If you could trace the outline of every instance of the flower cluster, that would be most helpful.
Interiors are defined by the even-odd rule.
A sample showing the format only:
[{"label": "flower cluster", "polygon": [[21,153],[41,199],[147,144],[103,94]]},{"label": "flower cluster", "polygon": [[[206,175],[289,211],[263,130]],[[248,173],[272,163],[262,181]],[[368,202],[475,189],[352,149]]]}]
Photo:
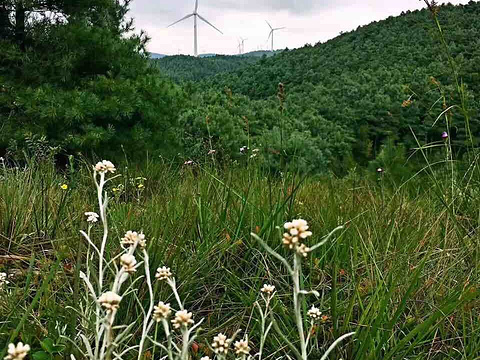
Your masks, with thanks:
[{"label": "flower cluster", "polygon": [[0,288],[1,290],[3,286],[9,284],[9,281],[7,279],[8,277],[6,273],[2,272],[0,274]]},{"label": "flower cluster", "polygon": [[106,173],[110,172],[111,173],[115,173],[116,169],[113,163],[109,161],[105,160],[102,161],[97,163],[94,168],[96,172],[102,173]]},{"label": "flower cluster", "polygon": [[154,306],[153,318],[156,322],[160,322],[163,319],[167,319],[171,313],[171,311],[170,304],[166,304],[163,302],[159,302],[158,305]]},{"label": "flower cluster", "polygon": [[235,349],[235,353],[238,355],[248,355],[251,349],[249,346],[248,339],[242,339],[244,340],[236,341],[234,345]]},{"label": "flower cluster", "polygon": [[182,327],[186,327],[185,328],[194,323],[194,322],[192,318],[192,313],[187,311],[188,310],[181,310],[176,312],[175,317],[172,321],[173,326],[176,330]]},{"label": "flower cluster", "polygon": [[12,343],[8,344],[8,349],[7,356],[3,359],[8,360],[21,360],[25,358],[30,350],[30,346],[27,344],[24,345],[21,341],[16,346]]},{"label": "flower cluster", "polygon": [[308,310],[307,314],[312,320],[316,320],[319,319],[322,313],[321,312],[319,309],[312,305],[312,307]]},{"label": "flower cluster", "polygon": [[146,245],[145,235],[142,233],[138,233],[135,231],[127,231],[124,236],[121,240],[121,244],[124,246],[137,246],[143,249]]},{"label": "flower cluster", "polygon": [[264,284],[260,291],[269,295],[273,294],[275,290],[275,286],[273,285]]},{"label": "flower cluster", "polygon": [[290,222],[284,223],[284,227],[286,231],[283,235],[283,243],[287,248],[291,250],[295,250],[300,256],[306,257],[311,250],[302,242],[312,235],[312,231],[308,231],[309,227],[307,222],[302,219],[297,219]]},{"label": "flower cluster", "polygon": [[125,272],[131,274],[137,271],[135,267],[137,263],[137,262],[134,256],[129,254],[123,254],[120,258],[120,262]]},{"label": "flower cluster", "polygon": [[172,276],[172,274],[170,270],[170,268],[164,266],[160,268],[158,268],[155,277],[159,280],[166,280]]},{"label": "flower cluster", "polygon": [[227,338],[227,336],[221,333],[218,334],[218,335],[214,337],[212,345],[213,351],[214,349],[215,354],[220,355],[226,355],[228,352],[229,347],[232,341],[232,340]]},{"label": "flower cluster", "polygon": [[103,306],[107,311],[112,311],[117,309],[119,308],[119,304],[122,299],[122,297],[114,292],[110,291],[107,292],[102,294],[98,299],[98,301],[102,307]]},{"label": "flower cluster", "polygon": [[97,213],[93,212],[87,212],[86,211],[85,216],[87,216],[87,222],[92,223],[96,223],[98,221],[99,217],[99,215]]}]

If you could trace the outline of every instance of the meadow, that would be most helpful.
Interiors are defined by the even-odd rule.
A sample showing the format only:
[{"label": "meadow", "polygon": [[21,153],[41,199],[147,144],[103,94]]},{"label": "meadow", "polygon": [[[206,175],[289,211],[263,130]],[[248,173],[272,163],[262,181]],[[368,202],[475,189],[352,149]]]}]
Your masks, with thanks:
[{"label": "meadow", "polygon": [[[146,51],[147,35],[129,35],[134,24],[126,19],[130,3],[79,1],[77,7],[55,0],[47,4],[31,2],[28,9],[16,2],[0,10],[6,25],[0,31],[0,79],[0,359],[176,360],[277,359],[318,360],[480,359],[480,282],[479,239],[480,205],[478,52],[472,42],[478,31],[479,3],[438,6],[435,1],[425,1],[427,9],[411,12],[357,29],[324,43],[284,52],[257,60],[227,57],[205,61],[192,81],[190,68],[203,60],[178,57],[152,63]],[[20,23],[12,17],[46,10],[64,14],[64,20]],[[337,62],[349,64],[342,73]],[[67,50],[60,43],[76,44]]]},{"label": "meadow", "polygon": [[[316,359],[341,334],[355,331],[354,337],[337,348],[333,358],[356,359],[477,359],[480,348],[478,306],[478,233],[479,205],[477,169],[452,180],[450,168],[443,164],[402,184],[395,184],[388,172],[376,174],[354,173],[342,179],[331,177],[304,177],[286,172],[282,177],[269,174],[253,162],[222,168],[212,163],[179,166],[157,160],[138,164],[125,163],[116,169],[120,176],[107,185],[107,192],[112,197],[109,206],[110,238],[106,250],[106,259],[112,259],[119,250],[119,240],[127,230],[136,229],[146,234],[151,268],[170,266],[178,282],[178,291],[197,319],[205,317],[204,329],[192,349],[192,359],[211,353],[207,345],[218,330],[231,334],[240,329],[249,332],[253,350],[258,343],[261,331],[254,304],[260,297],[259,292],[264,284],[273,284],[277,291],[272,306],[277,322],[293,330],[286,335],[295,343],[295,333],[289,296],[291,283],[284,265],[266,252],[250,233],[257,234],[280,253],[288,255],[281,242],[283,223],[295,218],[305,218],[311,226],[313,243],[339,225],[345,225],[326,245],[309,254],[304,263],[304,287],[319,292],[319,297],[307,297],[305,302],[322,310],[321,320],[313,327],[311,359]],[[76,339],[76,334],[92,325],[73,310],[83,307],[89,301],[78,273],[85,268],[87,244],[78,231],[87,227],[85,212],[97,211],[91,164],[84,160],[72,159],[65,169],[60,169],[50,160],[31,159],[15,168],[4,163],[0,172],[0,244],[2,252],[0,270],[9,274],[0,294],[1,314],[0,337],[3,344],[20,338],[32,347],[33,358],[64,358],[71,351],[82,358],[65,338]],[[136,305],[148,303],[148,291],[145,280],[140,280],[135,296],[127,296],[122,302],[118,315],[125,324],[133,324],[132,335],[141,333],[141,312]],[[266,340],[264,357],[270,359],[282,358],[288,353],[285,342],[272,331]],[[172,294],[165,285],[155,285],[155,298],[170,302]],[[144,359],[153,357],[151,344],[144,349]],[[92,236],[101,233],[101,225],[92,226]]]}]

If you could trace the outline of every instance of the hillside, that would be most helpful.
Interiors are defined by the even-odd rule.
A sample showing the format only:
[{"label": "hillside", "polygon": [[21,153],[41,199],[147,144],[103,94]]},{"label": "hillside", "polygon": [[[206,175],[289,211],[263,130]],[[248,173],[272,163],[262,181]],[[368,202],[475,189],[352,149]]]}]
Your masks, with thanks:
[{"label": "hillside", "polygon": [[[270,105],[277,101],[278,83],[284,83],[286,93],[285,107],[287,116],[294,119],[298,126],[325,141],[329,141],[322,132],[325,122],[341,127],[355,139],[352,144],[357,161],[364,162],[372,158],[389,137],[411,149],[417,144],[412,135],[412,129],[418,138],[424,140],[439,140],[441,132],[446,130],[444,119],[431,128],[443,108],[441,96],[445,95],[445,107],[461,103],[454,82],[453,72],[430,12],[426,9],[407,13],[365,26],[327,42],[282,53],[231,73],[222,74],[208,80],[201,88],[209,87],[220,90],[228,87],[234,95],[242,95],[253,101],[251,107],[259,107],[258,102],[267,101]],[[480,108],[480,4],[473,1],[464,6],[445,5],[439,8],[439,18],[459,78],[465,85],[465,103],[469,108],[471,130],[476,138],[480,135],[478,112]],[[451,119],[453,139],[461,144],[466,140],[461,111],[454,111]]]},{"label": "hillside", "polygon": [[154,60],[154,64],[162,72],[177,82],[184,81],[198,81],[226,72],[230,72],[241,69],[257,62],[260,58],[258,55],[248,56],[207,55],[197,57],[183,55],[173,56],[169,56]]}]

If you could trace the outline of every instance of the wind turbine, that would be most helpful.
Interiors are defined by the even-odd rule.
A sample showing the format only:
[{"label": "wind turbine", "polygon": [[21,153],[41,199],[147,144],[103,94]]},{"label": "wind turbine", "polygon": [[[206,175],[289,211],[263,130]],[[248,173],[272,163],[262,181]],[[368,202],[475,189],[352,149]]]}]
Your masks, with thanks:
[{"label": "wind turbine", "polygon": [[277,28],[273,28],[267,20],[266,22],[268,26],[269,26],[271,30],[268,37],[267,42],[271,37],[271,50],[273,53],[274,49],[274,32],[280,30],[285,29],[285,27]]},{"label": "wind turbine", "polygon": [[246,39],[245,39],[241,37],[240,36],[241,42],[242,55],[244,52],[245,54],[245,41],[249,39],[248,38]]},{"label": "wind turbine", "polygon": [[184,17],[168,26],[169,27],[170,27],[178,23],[191,17],[194,17],[194,56],[197,57],[198,55],[198,34],[197,27],[198,18],[206,23],[222,34],[224,33],[221,31],[213,25],[207,20],[198,13],[198,0],[195,0],[195,5],[194,12],[185,16]]}]

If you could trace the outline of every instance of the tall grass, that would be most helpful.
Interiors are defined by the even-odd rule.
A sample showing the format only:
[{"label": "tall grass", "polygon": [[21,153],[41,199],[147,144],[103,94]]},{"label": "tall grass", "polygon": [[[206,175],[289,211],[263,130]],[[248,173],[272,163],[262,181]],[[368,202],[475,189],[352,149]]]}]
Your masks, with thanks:
[{"label": "tall grass", "polygon": [[[120,168],[119,172],[126,175],[109,185],[110,190],[122,182],[123,189],[109,205],[113,237],[121,238],[126,229],[141,229],[148,234],[151,267],[170,266],[180,280],[179,291],[187,307],[206,319],[207,338],[226,324],[231,333],[245,326],[251,335],[253,344],[259,344],[260,324],[251,320],[258,291],[265,282],[273,283],[279,291],[274,310],[283,326],[292,328],[292,342],[296,339],[293,315],[288,313],[290,280],[282,264],[265,255],[260,246],[249,234],[258,233],[272,247],[281,252],[278,239],[281,233],[275,228],[291,218],[302,217],[308,220],[315,235],[321,237],[340,223],[347,226],[333,243],[314,252],[305,265],[305,287],[316,290],[323,295],[322,310],[325,316],[314,332],[315,350],[309,357],[314,359],[326,350],[326,346],[343,333],[357,331],[354,342],[337,350],[337,357],[352,359],[442,358],[475,359],[480,347],[478,304],[474,300],[478,294],[478,219],[479,197],[469,198],[455,222],[436,194],[435,183],[426,177],[414,179],[400,189],[389,186],[388,173],[384,175],[383,184],[364,179],[316,179],[287,175],[283,178],[273,178],[253,167],[217,170],[206,167],[173,169],[167,164],[147,164],[135,168]],[[78,270],[85,262],[85,249],[78,231],[84,220],[83,214],[95,200],[91,191],[89,168],[82,166],[65,177],[49,164],[18,169],[3,168],[0,182],[0,248],[2,253],[0,270],[16,275],[0,295],[1,312],[0,337],[2,345],[13,335],[39,350],[46,338],[62,344],[60,335],[75,336],[79,326],[89,326],[65,308],[77,305],[79,288]],[[117,315],[127,323],[137,322],[140,316],[131,297],[124,302]],[[279,357],[285,348],[281,339],[270,337],[265,345],[273,359]],[[148,302],[148,292],[144,283],[137,294],[142,301]],[[170,294],[167,288],[159,287],[160,297],[168,301]],[[107,249],[107,258],[117,252],[116,244]],[[146,179],[140,192],[135,179],[139,177]],[[199,339],[200,349],[206,349],[204,339]],[[60,184],[69,184],[69,190],[63,190]],[[419,183],[424,191],[417,191]]]}]

